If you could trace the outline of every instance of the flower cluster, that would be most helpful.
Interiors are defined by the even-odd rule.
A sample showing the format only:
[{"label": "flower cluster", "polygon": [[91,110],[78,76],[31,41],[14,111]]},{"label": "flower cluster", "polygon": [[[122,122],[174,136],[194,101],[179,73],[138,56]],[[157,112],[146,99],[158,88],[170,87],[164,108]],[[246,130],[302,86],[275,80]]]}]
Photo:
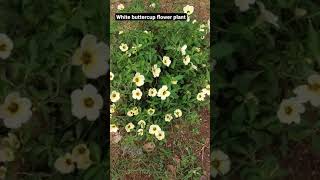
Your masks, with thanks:
[{"label": "flower cluster", "polygon": [[92,160],[90,158],[90,151],[87,146],[88,145],[83,144],[79,144],[73,148],[71,153],[67,153],[63,155],[56,159],[54,166],[59,172],[63,174],[67,174],[72,172],[77,168],[81,170],[85,170],[89,168],[92,164]]},{"label": "flower cluster", "polygon": [[304,103],[310,102],[310,104],[316,107],[319,107],[320,103],[320,75],[316,74],[315,74],[308,76],[308,84],[305,85],[301,85],[295,88],[293,91],[296,96],[288,99],[284,99],[280,104],[279,111],[278,109],[277,115],[280,121],[280,122],[288,124],[295,123],[300,123],[301,119],[300,115],[305,112],[305,108],[303,104]]}]

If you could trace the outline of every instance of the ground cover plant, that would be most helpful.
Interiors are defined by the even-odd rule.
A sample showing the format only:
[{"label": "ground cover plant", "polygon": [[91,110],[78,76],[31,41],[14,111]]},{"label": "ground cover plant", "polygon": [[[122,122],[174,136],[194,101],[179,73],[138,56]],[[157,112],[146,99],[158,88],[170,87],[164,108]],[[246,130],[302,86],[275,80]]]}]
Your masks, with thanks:
[{"label": "ground cover plant", "polygon": [[105,135],[107,131],[105,120],[107,115],[102,111],[108,104],[104,102],[107,98],[107,73],[108,69],[107,60],[108,48],[106,42],[107,32],[105,26],[107,20],[105,10],[107,6],[104,1],[97,0],[83,1],[53,1],[13,0],[0,2],[0,113],[0,179],[38,180],[43,179],[51,180],[68,179],[105,179],[107,175],[108,153],[103,153],[108,145],[108,140]]},{"label": "ground cover plant", "polygon": [[241,179],[245,180],[268,179],[319,179],[319,108],[319,54],[320,50],[319,41],[319,11],[320,5],[318,1],[285,0],[232,0],[228,1],[218,1],[211,7],[214,18],[213,30],[215,42],[213,46],[213,57],[216,61],[214,72],[214,91],[212,103],[216,106],[212,109],[214,116],[213,127],[211,133],[212,143],[212,175],[218,179]]},{"label": "ground cover plant", "polygon": [[[111,158],[111,179],[198,179],[203,176],[209,178],[209,172],[205,170],[198,160],[196,147],[207,144],[199,132],[202,121],[199,112],[209,108],[210,84],[209,49],[209,20],[197,21],[193,13],[196,9],[192,5],[185,3],[180,6],[176,6],[174,12],[184,12],[188,14],[188,21],[173,22],[165,21],[122,22],[111,20],[111,50],[110,73],[111,88],[110,97],[110,108]],[[160,12],[162,4],[158,1],[146,1],[136,0],[126,4],[113,3],[114,12]],[[199,139],[194,139],[197,134]]]}]

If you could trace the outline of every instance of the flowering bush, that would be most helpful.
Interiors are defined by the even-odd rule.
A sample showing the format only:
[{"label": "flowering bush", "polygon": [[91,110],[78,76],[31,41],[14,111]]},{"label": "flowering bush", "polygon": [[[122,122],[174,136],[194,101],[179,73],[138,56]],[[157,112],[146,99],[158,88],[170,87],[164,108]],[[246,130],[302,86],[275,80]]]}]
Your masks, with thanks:
[{"label": "flowering bush", "polygon": [[[117,22],[113,23],[111,45],[111,60],[110,69],[111,91],[110,98],[112,103],[110,111],[111,121],[111,132],[123,131],[126,130],[124,137],[134,137],[134,140],[141,141],[160,141],[165,140],[167,128],[178,118],[182,118],[187,122],[191,117],[192,113],[209,102],[210,89],[209,82],[209,67],[208,63],[209,55],[209,47],[208,38],[204,38],[207,34],[209,29],[207,24],[192,23],[184,21],[180,22],[162,22],[144,22],[143,26],[136,28],[131,28],[126,31],[122,31],[123,25]],[[183,9],[191,15],[192,13],[187,6]]]}]

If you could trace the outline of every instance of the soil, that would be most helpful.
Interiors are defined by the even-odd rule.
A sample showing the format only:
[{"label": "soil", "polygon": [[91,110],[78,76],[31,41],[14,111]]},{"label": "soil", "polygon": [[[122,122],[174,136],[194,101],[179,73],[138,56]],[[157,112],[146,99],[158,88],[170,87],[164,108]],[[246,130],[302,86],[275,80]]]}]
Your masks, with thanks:
[{"label": "soil", "polygon": [[291,150],[289,154],[281,161],[281,166],[282,164],[283,168],[287,170],[289,175],[283,180],[319,180],[320,178],[320,154],[317,154],[311,151],[311,145],[307,143],[300,143],[298,144],[292,144],[290,148]]}]

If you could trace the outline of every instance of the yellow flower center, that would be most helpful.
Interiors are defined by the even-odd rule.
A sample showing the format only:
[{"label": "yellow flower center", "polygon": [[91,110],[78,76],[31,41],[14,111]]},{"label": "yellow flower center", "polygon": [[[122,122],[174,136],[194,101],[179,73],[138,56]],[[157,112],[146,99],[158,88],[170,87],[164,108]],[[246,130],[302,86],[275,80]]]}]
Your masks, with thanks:
[{"label": "yellow flower center", "polygon": [[65,160],[66,164],[68,165],[72,165],[72,160],[68,158],[68,159]]},{"label": "yellow flower center", "polygon": [[19,109],[19,105],[17,103],[13,102],[7,107],[8,111],[10,111],[12,113],[16,113]]},{"label": "yellow flower center", "polygon": [[288,106],[286,107],[285,108],[285,113],[289,115],[293,112],[293,111],[292,107]]},{"label": "yellow flower center", "polygon": [[137,83],[141,82],[139,81],[141,80],[137,77],[133,80]]},{"label": "yellow flower center", "polygon": [[84,105],[89,108],[92,108],[94,104],[94,100],[90,97],[86,98],[84,100]]},{"label": "yellow flower center", "polygon": [[136,92],[136,96],[140,96],[140,93],[138,92]]},{"label": "yellow flower center", "polygon": [[88,64],[92,63],[92,54],[90,52],[87,51],[83,52],[83,53],[81,57],[81,61],[84,65],[88,65]]},{"label": "yellow flower center", "polygon": [[153,130],[154,131],[156,131],[158,129],[154,127]]},{"label": "yellow flower center", "polygon": [[5,51],[7,47],[6,44],[0,44],[0,51]]},{"label": "yellow flower center", "polygon": [[217,160],[214,160],[212,164],[214,168],[219,169],[221,162]]},{"label": "yellow flower center", "polygon": [[112,93],[112,97],[115,98],[116,96],[115,92],[113,95]]},{"label": "yellow flower center", "polygon": [[79,154],[84,154],[86,152],[86,148],[82,147],[81,146],[78,150]]}]

